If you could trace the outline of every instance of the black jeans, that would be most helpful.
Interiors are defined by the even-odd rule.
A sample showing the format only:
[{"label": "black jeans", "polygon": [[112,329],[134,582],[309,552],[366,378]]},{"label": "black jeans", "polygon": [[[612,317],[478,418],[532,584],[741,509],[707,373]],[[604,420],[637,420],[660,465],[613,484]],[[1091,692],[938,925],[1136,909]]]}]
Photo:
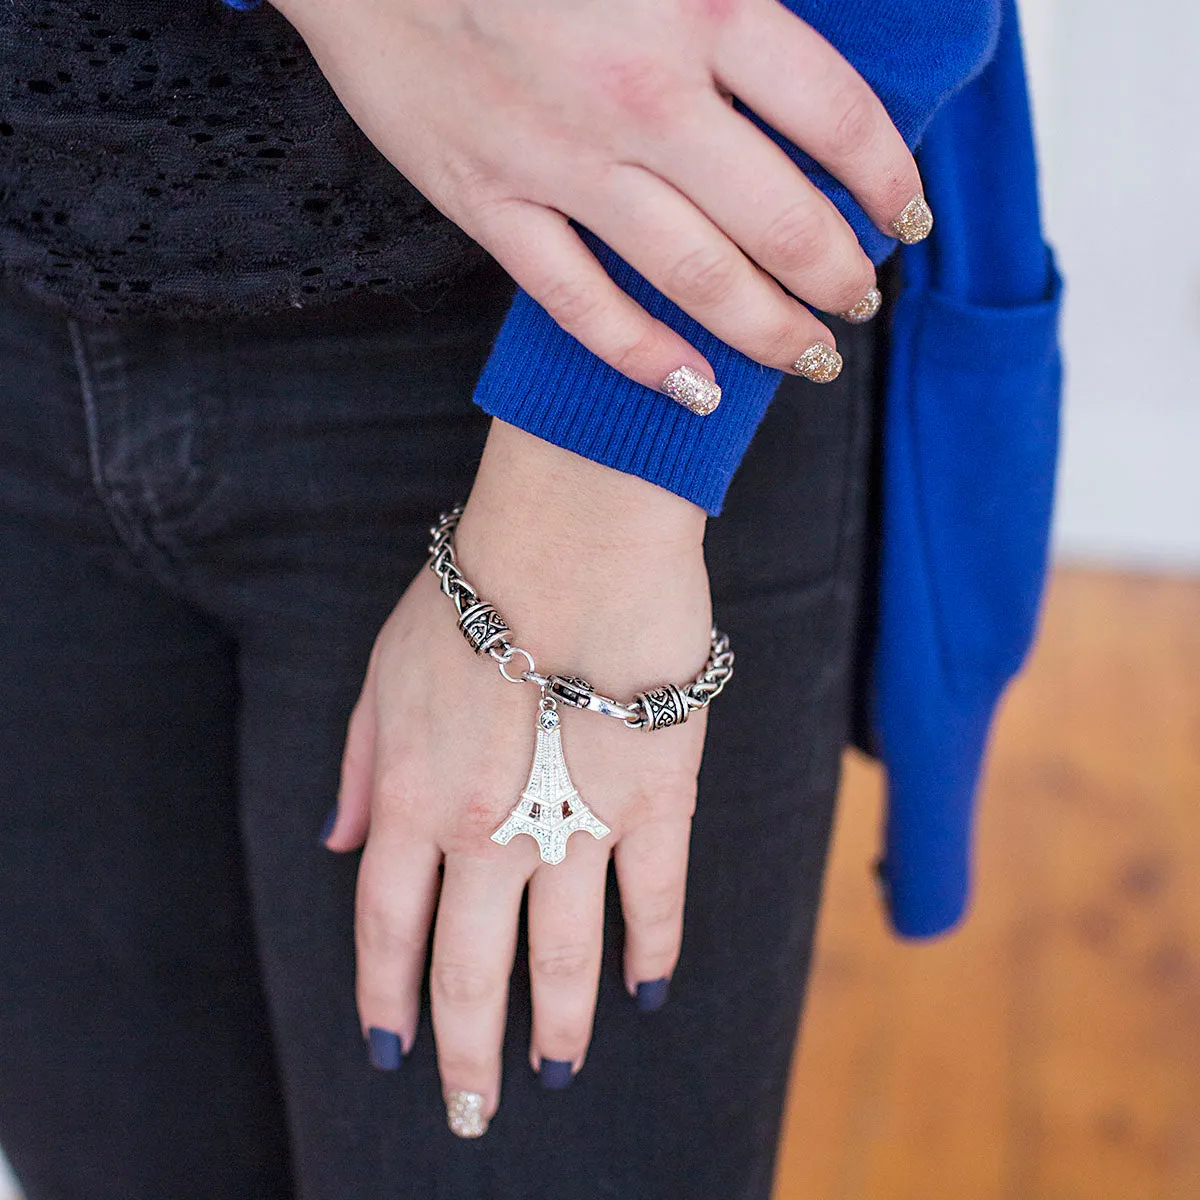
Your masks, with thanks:
[{"label": "black jeans", "polygon": [[466,494],[488,427],[469,395],[511,293],[507,277],[489,265],[424,315],[387,299],[223,324],[136,323],[83,329],[6,292],[0,311],[0,1140],[32,1200],[601,1200],[762,1200],[770,1194],[775,1145],[808,964],[848,714],[878,358],[873,329],[844,329],[845,374],[830,387],[788,379],[706,539],[717,613],[737,652],[737,677],[713,709],[694,829],[683,957],[663,1012],[639,1015],[621,984],[620,917],[610,877],[605,958],[593,1044],[585,1070],[566,1093],[544,1092],[527,1065],[529,1007],[523,945],[514,972],[501,1109],[484,1139],[463,1143],[447,1131],[427,1019],[398,1073],[369,1068],[354,1008],[352,918],[356,858],[325,852],[316,836],[335,795],[344,729],[376,631],[423,560],[427,527],[439,508]]}]

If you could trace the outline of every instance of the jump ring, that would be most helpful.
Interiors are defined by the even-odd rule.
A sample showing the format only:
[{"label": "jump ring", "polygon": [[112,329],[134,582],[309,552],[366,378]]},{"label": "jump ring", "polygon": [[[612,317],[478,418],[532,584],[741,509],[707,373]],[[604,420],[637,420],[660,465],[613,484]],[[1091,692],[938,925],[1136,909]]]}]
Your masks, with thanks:
[{"label": "jump ring", "polygon": [[535,665],[533,657],[525,649],[518,647],[511,647],[506,654],[504,661],[498,663],[499,672],[506,681],[513,683],[522,683],[528,681],[523,677],[514,677],[509,674],[506,669],[508,663],[514,655],[522,655],[528,663],[527,671],[531,673],[535,671]]}]

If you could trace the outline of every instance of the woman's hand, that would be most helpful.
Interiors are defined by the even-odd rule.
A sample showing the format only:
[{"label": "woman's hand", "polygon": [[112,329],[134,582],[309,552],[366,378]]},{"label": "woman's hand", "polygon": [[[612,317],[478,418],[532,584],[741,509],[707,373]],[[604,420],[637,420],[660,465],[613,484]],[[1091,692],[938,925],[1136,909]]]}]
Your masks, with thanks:
[{"label": "woman's hand", "polygon": [[[689,833],[705,728],[703,711],[681,726],[647,735],[599,714],[559,707],[564,751],[570,774],[583,799],[611,830],[609,837],[571,836],[563,863],[544,865],[531,838],[520,835],[503,848],[489,839],[514,806],[527,780],[535,742],[538,689],[503,682],[492,659],[476,657],[456,627],[456,612],[431,571],[423,569],[381,631],[349,729],[337,819],[326,845],[345,852],[365,842],[357,893],[358,1008],[377,1065],[397,1065],[415,1035],[428,932],[434,923],[431,981],[432,1016],[443,1086],[452,1114],[463,1107],[456,1093],[477,1094],[482,1124],[451,1120],[457,1133],[482,1132],[499,1101],[501,1049],[520,902],[527,884],[533,1016],[529,1058],[548,1086],[564,1086],[587,1054],[600,970],[606,869],[614,855],[627,931],[624,970],[628,990],[669,978],[679,954]],[[457,560],[466,578],[511,621],[514,641],[534,654],[539,672],[583,675],[600,691],[626,700],[648,685],[692,678],[707,657],[712,608],[702,550],[704,512],[672,494],[495,422],[456,537]]]},{"label": "woman's hand", "polygon": [[725,102],[729,92],[840,178],[885,232],[922,190],[916,165],[882,105],[863,79],[822,37],[775,0],[365,0],[274,0],[302,35],[346,108],[374,143],[440,210],[486,248],[564,329],[620,372],[655,389],[681,365],[712,379],[712,370],[696,349],[648,314],[611,280],[567,222],[577,218],[708,330],[758,362],[787,370],[819,340],[833,347],[836,339],[796,298],[839,314],[863,301],[875,284],[874,268],[836,208],[765,134]]}]

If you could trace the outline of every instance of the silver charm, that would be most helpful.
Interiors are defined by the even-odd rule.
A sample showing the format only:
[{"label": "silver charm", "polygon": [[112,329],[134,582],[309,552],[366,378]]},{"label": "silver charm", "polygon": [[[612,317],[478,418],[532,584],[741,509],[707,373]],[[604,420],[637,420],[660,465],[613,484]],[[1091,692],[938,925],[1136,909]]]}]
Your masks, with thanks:
[{"label": "silver charm", "polygon": [[594,815],[580,796],[570,778],[562,751],[560,723],[555,700],[543,694],[537,719],[537,743],[528,781],[515,808],[490,838],[503,846],[520,834],[527,834],[537,841],[542,862],[559,864],[565,858],[568,838],[574,832],[583,830],[600,840],[612,831]]},{"label": "silver charm", "polygon": [[464,636],[476,654],[482,655],[508,638],[510,630],[493,604],[486,602],[478,601],[464,610],[459,618],[458,625]]},{"label": "silver charm", "polygon": [[690,711],[684,690],[673,683],[666,683],[657,688],[638,694],[635,699],[644,715],[644,723],[642,727],[652,731],[671,727],[686,721]]}]

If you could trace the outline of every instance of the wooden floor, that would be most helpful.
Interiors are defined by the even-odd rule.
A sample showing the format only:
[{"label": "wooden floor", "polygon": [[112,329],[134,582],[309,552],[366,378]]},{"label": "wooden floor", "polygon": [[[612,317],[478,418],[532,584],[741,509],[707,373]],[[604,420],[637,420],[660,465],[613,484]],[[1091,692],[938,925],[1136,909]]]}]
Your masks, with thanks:
[{"label": "wooden floor", "polygon": [[881,784],[872,765],[849,759],[827,885],[818,950],[781,1153],[775,1200],[1200,1200],[1200,582],[1061,570],[1052,586],[1038,651],[1004,704],[981,807],[975,906],[961,931],[931,943],[901,943],[888,933],[866,868],[877,849]]}]

